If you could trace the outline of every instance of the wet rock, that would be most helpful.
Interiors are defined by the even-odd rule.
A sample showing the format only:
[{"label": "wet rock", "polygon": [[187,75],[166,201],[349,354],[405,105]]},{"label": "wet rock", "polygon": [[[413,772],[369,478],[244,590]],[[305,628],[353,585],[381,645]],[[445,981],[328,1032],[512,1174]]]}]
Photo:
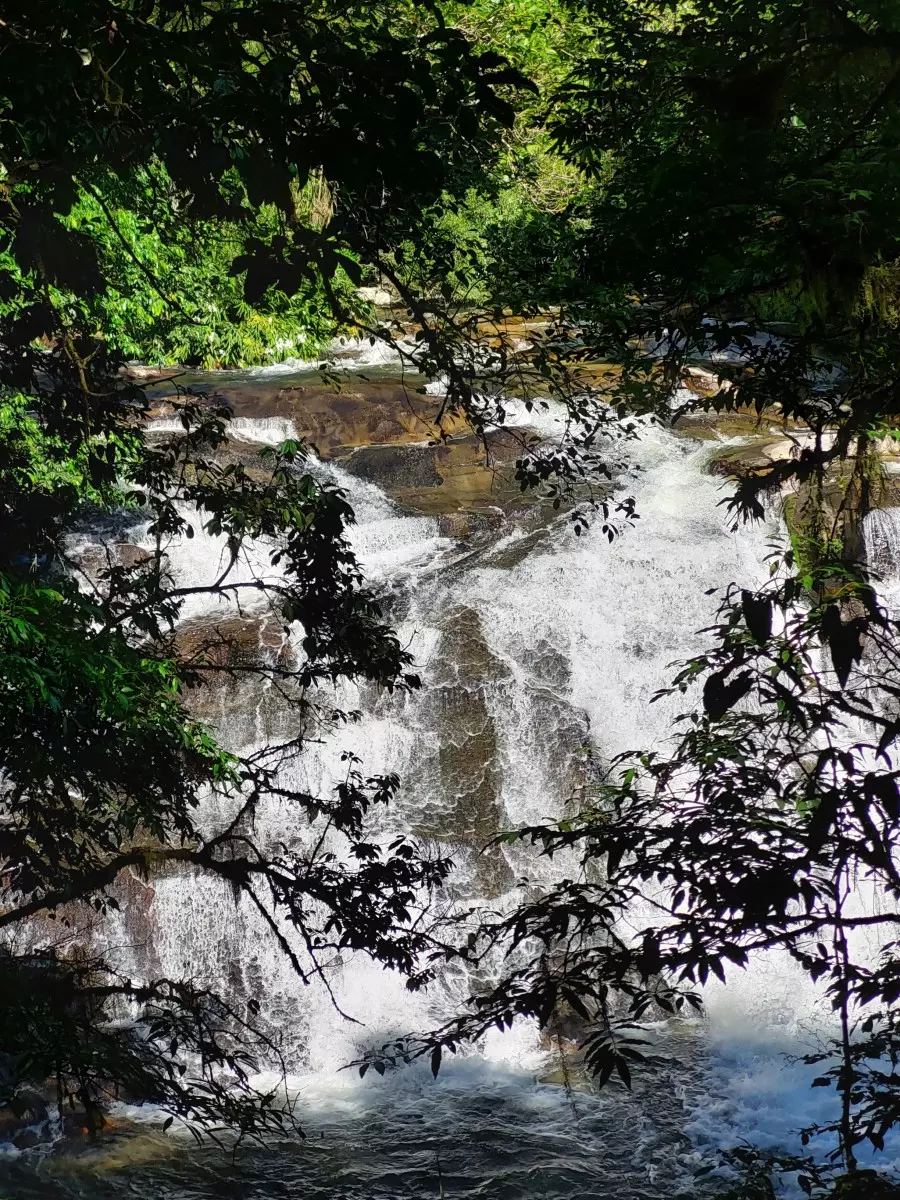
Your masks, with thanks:
[{"label": "wet rock", "polygon": [[[183,663],[190,681],[184,696],[191,711],[204,719],[235,720],[246,723],[252,714],[262,716],[261,707],[266,706],[268,716],[277,717],[278,713],[268,711],[280,698],[254,670],[262,661],[288,671],[295,662],[292,647],[282,624],[272,613],[261,613],[236,616],[198,618],[179,627],[173,638],[173,649]],[[288,693],[291,685],[288,679],[280,692]]]},{"label": "wet rock", "polygon": [[223,619],[205,618],[189,622],[179,629],[175,640],[183,660],[197,667],[210,667],[223,673],[257,664],[261,656],[270,661],[285,665],[291,660],[291,653],[281,624],[272,615],[232,616]]},{"label": "wet rock", "polygon": [[[421,803],[416,824],[418,833],[479,852],[500,830],[499,788],[502,780],[495,729],[488,705],[488,692],[508,671],[486,646],[477,612],[462,606],[450,613],[442,624],[443,633],[428,670],[428,688],[422,708],[423,721]],[[492,880],[485,882],[490,894],[497,894],[512,882],[504,860],[492,852],[493,863],[473,861],[473,867],[483,867]]]},{"label": "wet rock", "polygon": [[[254,419],[279,418],[292,422],[297,435],[315,447],[324,458],[344,457],[360,446],[425,442],[438,438],[441,433],[451,436],[466,432],[468,427],[461,416],[445,412],[439,423],[441,398],[417,393],[416,384],[394,379],[342,379],[340,388],[307,378],[291,387],[271,378],[215,381],[215,389],[209,384],[205,397],[207,403],[228,403],[236,417]],[[166,415],[165,395],[157,397],[155,413]]]},{"label": "wet rock", "polygon": [[[145,978],[157,978],[163,972],[158,953],[159,930],[157,926],[154,905],[156,890],[152,883],[144,879],[132,868],[118,875],[112,890],[121,911],[127,914],[130,952],[141,976]],[[120,1093],[119,1098],[133,1103],[143,1098],[133,1094]]]},{"label": "wet rock", "polygon": [[772,428],[772,415],[761,416],[754,411],[748,410],[740,410],[721,413],[710,411],[696,411],[684,414],[675,420],[672,427],[675,432],[704,440],[720,440],[724,438],[766,436],[778,432]]},{"label": "wet rock", "polygon": [[92,582],[98,582],[105,573],[117,567],[123,567],[129,571],[151,560],[153,556],[151,552],[129,542],[108,542],[103,544],[93,543],[79,547],[72,555],[73,559]]},{"label": "wet rock", "polygon": [[436,725],[440,732],[441,741],[437,754],[437,767],[441,781],[441,794],[454,797],[453,813],[444,815],[442,834],[484,845],[500,831],[498,795],[501,778],[495,727],[487,705],[487,691],[508,673],[507,668],[493,655],[484,639],[478,615],[474,610],[464,607],[455,611],[445,624],[431,676],[433,702],[439,710]]},{"label": "wet rock", "polygon": [[456,541],[463,541],[489,533],[505,523],[506,514],[500,507],[489,506],[478,510],[470,510],[460,509],[439,515],[439,534]]},{"label": "wet rock", "polygon": [[372,446],[355,450],[345,462],[346,468],[360,477],[377,484],[406,509],[423,515],[444,516],[459,512],[490,510],[501,513],[514,506],[527,507],[538,501],[531,493],[524,498],[515,480],[513,467],[523,448],[520,438],[506,431],[493,431],[483,440],[472,435],[454,438],[438,444],[411,446]]},{"label": "wet rock", "polygon": [[48,1118],[48,1106],[44,1097],[38,1092],[32,1089],[22,1089],[16,1093],[10,1105],[11,1109],[18,1119],[32,1124],[42,1122]]},{"label": "wet rock", "polygon": [[182,367],[162,367],[136,363],[129,363],[121,369],[119,373],[121,377],[129,381],[144,384],[154,384],[172,380],[182,373]]},{"label": "wet rock", "polygon": [[14,1146],[20,1150],[24,1150],[31,1149],[47,1140],[47,1134],[34,1129],[25,1129],[18,1133],[11,1139]]},{"label": "wet rock", "polygon": [[711,473],[731,478],[754,474],[764,470],[776,462],[798,457],[802,448],[801,441],[774,433],[769,433],[743,442],[738,445],[728,445],[713,453],[709,461],[709,469]]},{"label": "wet rock", "polygon": [[434,447],[408,446],[372,446],[355,449],[345,465],[353,474],[393,492],[400,488],[436,487],[442,484],[443,480],[436,467]]},{"label": "wet rock", "polygon": [[18,1091],[9,1104],[0,1107],[0,1142],[10,1142],[19,1149],[30,1149],[48,1139],[48,1104],[44,1096],[32,1089],[23,1088]]},{"label": "wet rock", "polygon": [[361,287],[357,289],[357,295],[362,299],[378,307],[389,307],[394,303],[395,299],[394,295],[389,291],[382,287]]},{"label": "wet rock", "polygon": [[222,466],[240,465],[250,479],[258,482],[267,481],[271,478],[273,468],[272,459],[263,456],[264,444],[246,441],[238,437],[229,437],[228,441],[217,449],[214,456],[217,463]]},{"label": "wet rock", "polygon": [[724,380],[713,372],[704,368],[689,365],[685,370],[683,382],[685,386],[701,395],[712,395],[724,390],[729,390],[732,386],[730,381]]}]

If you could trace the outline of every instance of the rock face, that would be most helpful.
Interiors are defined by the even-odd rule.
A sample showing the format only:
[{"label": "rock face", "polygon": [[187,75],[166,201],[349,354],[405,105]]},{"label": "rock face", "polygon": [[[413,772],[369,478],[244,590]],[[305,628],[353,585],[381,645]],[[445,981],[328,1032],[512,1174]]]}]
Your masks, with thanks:
[{"label": "rock face", "polygon": [[771,429],[746,438],[737,444],[733,443],[721,447],[713,453],[709,464],[711,472],[731,478],[754,474],[769,467],[775,462],[797,457],[802,449],[802,442],[783,435],[776,430]]},{"label": "rock face", "polygon": [[522,495],[515,482],[514,465],[523,448],[521,440],[512,433],[502,430],[489,432],[484,440],[471,435],[453,438],[438,444],[395,446],[369,446],[355,450],[344,463],[346,468],[359,477],[377,484],[406,509],[426,515],[436,516],[490,509],[503,511],[522,502]]},{"label": "rock face", "polygon": [[362,299],[372,304],[377,307],[390,307],[395,301],[394,295],[383,287],[371,286],[357,288],[357,295]]},{"label": "rock face", "polygon": [[[825,539],[838,547],[842,560],[849,564],[857,563],[866,557],[861,523],[868,512],[900,506],[900,476],[897,472],[896,439],[886,438],[870,442],[861,458],[852,454],[827,465],[821,486],[816,478],[789,481],[782,497],[782,511],[796,553],[802,561],[811,553],[816,556],[815,544]],[[731,441],[715,451],[709,461],[709,470],[732,480],[764,473],[775,463],[800,458],[806,449],[814,446],[814,436],[809,430],[769,427],[739,441]]]},{"label": "rock face", "polygon": [[[205,378],[196,385],[212,404],[214,400],[228,403],[236,417],[256,419],[279,418],[291,421],[298,436],[314,447],[323,458],[342,458],[361,446],[425,442],[439,438],[442,429],[447,436],[467,433],[467,427],[459,415],[445,414],[438,420],[441,408],[441,398],[417,393],[418,382],[393,379],[361,379],[354,376],[341,380],[340,389],[307,375],[301,382],[289,386],[270,377],[219,382]],[[155,415],[167,416],[165,387],[158,390]]]},{"label": "rock face", "polygon": [[[220,726],[236,719],[246,726],[248,722],[263,723],[273,733],[282,728],[285,720],[297,719],[286,700],[269,686],[247,670],[262,659],[289,672],[295,665],[293,649],[283,628],[273,615],[246,613],[217,620],[212,618],[197,619],[181,626],[175,634],[176,647],[188,670],[194,669],[195,678],[185,695],[188,706],[194,715]],[[282,690],[286,693],[292,688],[288,678]]]}]

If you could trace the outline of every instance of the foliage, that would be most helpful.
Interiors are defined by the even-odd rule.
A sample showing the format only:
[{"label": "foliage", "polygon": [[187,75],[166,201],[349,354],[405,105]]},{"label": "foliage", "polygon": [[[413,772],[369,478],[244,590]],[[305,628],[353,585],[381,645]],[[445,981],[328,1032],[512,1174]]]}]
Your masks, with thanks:
[{"label": "foliage", "polygon": [[[850,1176],[862,1141],[878,1146],[896,1119],[897,951],[893,911],[859,912],[850,897],[857,877],[897,901],[897,632],[845,536],[818,519],[805,524],[802,564],[786,554],[763,590],[727,593],[707,653],[683,667],[676,688],[704,687],[670,754],[639,753],[613,765],[592,806],[573,821],[503,835],[578,856],[583,872],[458,945],[436,945],[415,918],[418,898],[442,883],[450,864],[405,841],[384,849],[366,838],[366,815],[397,789],[393,776],[366,778],[354,758],[333,798],[301,793],[280,769],[303,750],[304,735],[255,755],[227,754],[187,711],[184,689],[223,671],[261,674],[293,699],[300,729],[349,718],[317,686],[355,678],[393,689],[418,683],[349,550],[347,500],[304,467],[305,448],[289,442],[272,454],[264,477],[218,459],[229,413],[178,397],[182,433],[148,437],[146,397],[119,373],[122,357],[149,347],[154,355],[233,363],[266,352],[299,323],[319,339],[333,322],[389,341],[417,326],[404,360],[449,384],[441,415],[461,411],[479,433],[506,421],[505,395],[560,400],[571,421],[563,443],[527,446],[517,466],[520,483],[576,496],[575,530],[599,508],[610,538],[634,505],[603,493],[641,413],[665,420],[694,409],[774,411],[811,431],[804,453],[745,476],[730,503],[735,520],[763,515],[765,496],[789,485],[821,500],[835,471],[849,470],[854,521],[870,504],[869,439],[897,422],[899,344],[892,284],[900,255],[898,13],[884,0],[823,4],[816,0],[583,0],[559,10],[542,0],[454,7],[395,0],[385,6],[234,0],[219,5],[79,0],[69,5],[7,6],[0,34],[8,69],[0,102],[0,453],[5,540],[0,555],[3,795],[3,989],[19,999],[3,1011],[0,1083],[10,1102],[23,1082],[53,1074],[94,1120],[110,1083],[158,1098],[176,1115],[256,1132],[286,1118],[249,1084],[252,1053],[275,1054],[254,1014],[179,980],[123,980],[86,943],[79,917],[114,905],[116,880],[175,866],[210,873],[257,907],[302,980],[317,973],[320,953],[352,946],[423,985],[448,957],[478,966],[499,950],[509,967],[443,1030],[388,1046],[375,1065],[427,1053],[437,1073],[443,1052],[525,1015],[547,1025],[563,1005],[585,1022],[585,1057],[600,1079],[631,1080],[647,1015],[699,1008],[698,984],[778,949],[826,987],[840,1031],[819,1069],[840,1100],[831,1132]],[[185,602],[198,594],[247,599],[299,636],[294,660],[222,666],[207,644],[188,657],[176,629]],[[111,559],[88,587],[75,586],[70,536],[89,510],[142,527],[148,555],[131,564]],[[341,849],[270,850],[254,840],[253,812],[273,796],[307,814]],[[187,589],[171,576],[169,545],[200,526],[223,540],[226,568],[219,580]],[[404,319],[374,323],[351,292],[365,278],[387,280],[407,309]],[[499,308],[524,301],[560,307],[521,347]],[[677,390],[689,364],[713,360],[723,382],[715,395],[686,399]],[[248,581],[236,575],[251,541],[270,547],[266,572]],[[210,835],[196,816],[205,795],[236,815]],[[632,938],[620,919],[639,899],[659,915]],[[880,938],[883,960],[873,967],[854,941],[863,929]]]},{"label": "foliage", "polygon": [[[135,979],[117,969],[92,937],[91,916],[112,910],[129,878],[177,869],[205,874],[257,910],[303,983],[319,974],[319,957],[349,947],[405,974],[412,988],[428,979],[417,906],[446,876],[449,863],[405,839],[383,848],[368,838],[367,815],[397,790],[394,776],[368,777],[349,751],[346,776],[331,796],[306,794],[290,770],[311,729],[352,720],[330,689],[344,679],[402,691],[419,683],[359,569],[346,536],[353,515],[341,491],[311,474],[303,445],[287,441],[251,472],[221,453],[231,412],[181,390],[172,402],[177,433],[147,432],[148,398],[120,369],[131,353],[233,363],[270,352],[276,338],[301,326],[314,339],[355,316],[351,287],[387,246],[418,237],[430,204],[463,194],[495,154],[519,78],[497,57],[480,54],[430,6],[401,0],[386,6],[247,0],[186,4],[157,0],[7,4],[0,27],[5,72],[0,95],[0,493],[4,531],[0,552],[0,866],[0,993],[0,1103],[15,1107],[22,1084],[56,1079],[60,1100],[79,1104],[91,1129],[102,1123],[102,1105],[117,1091],[159,1101],[171,1114],[210,1129],[225,1124],[252,1135],[291,1118],[250,1083],[254,1061],[279,1062],[253,1001],[241,1005],[183,979]],[[188,691],[211,679],[249,675],[269,682],[296,711],[295,735],[283,744],[244,755],[226,751],[190,712]],[[297,650],[286,658],[222,657],[223,633],[188,645],[178,630],[185,603],[206,595],[283,629]],[[174,577],[169,551],[199,529],[221,542],[220,577],[189,586]],[[273,800],[303,813],[315,831],[307,845],[271,848],[256,838],[253,814]],[[88,519],[123,529],[144,548],[87,570],[77,554],[77,535]]]},{"label": "foliage", "polygon": [[522,95],[512,126],[504,133],[502,153],[489,171],[483,172],[460,205],[439,203],[431,213],[426,233],[414,249],[409,243],[396,246],[390,260],[407,284],[421,294],[440,296],[465,309],[487,305],[521,312],[536,306],[555,304],[569,294],[576,272],[570,259],[568,222],[555,219],[578,203],[585,186],[582,172],[554,151],[545,120],[554,89],[563,81],[571,63],[592,37],[591,24],[554,0],[477,0],[473,3],[446,3],[443,10],[485,54],[507,58],[530,80],[533,87]]},{"label": "foliage", "polygon": [[[240,367],[281,360],[288,356],[315,358],[339,327],[330,312],[323,289],[312,279],[293,297],[273,290],[254,306],[244,301],[242,280],[230,271],[235,259],[246,252],[248,238],[270,239],[278,233],[278,212],[272,205],[260,209],[251,225],[182,219],[170,206],[174,191],[170,180],[143,170],[126,190],[121,208],[113,198],[124,190],[110,177],[99,191],[82,193],[66,220],[67,227],[92,237],[108,287],[85,303],[84,317],[119,355],[152,363],[210,367]],[[352,290],[346,280],[336,285],[344,303],[352,309]]]}]

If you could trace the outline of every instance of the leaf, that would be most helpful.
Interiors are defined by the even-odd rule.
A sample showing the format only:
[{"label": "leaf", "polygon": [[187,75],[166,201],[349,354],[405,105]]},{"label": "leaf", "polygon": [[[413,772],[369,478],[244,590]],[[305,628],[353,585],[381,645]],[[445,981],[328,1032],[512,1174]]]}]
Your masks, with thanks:
[{"label": "leaf", "polygon": [[442,1056],[442,1048],[438,1045],[433,1048],[431,1055],[430,1062],[431,1072],[434,1078],[437,1078],[441,1066]]},{"label": "leaf", "polygon": [[703,697],[704,707],[711,720],[719,720],[723,716],[751,690],[752,678],[749,672],[743,672],[727,685],[724,681],[728,670],[709,675],[704,686]]},{"label": "leaf", "polygon": [[348,255],[340,253],[335,253],[335,260],[343,269],[355,286],[359,286],[362,281],[362,269],[359,263]]},{"label": "leaf", "polygon": [[771,600],[765,597],[760,597],[744,589],[742,593],[742,610],[744,619],[751,634],[759,645],[763,645],[770,639],[772,627],[773,609]]},{"label": "leaf", "polygon": [[862,635],[868,623],[860,617],[846,622],[842,620],[840,608],[835,604],[828,606],[823,616],[821,624],[822,635],[829,648],[834,668],[842,687],[846,686],[853,664],[859,661],[862,655]]}]

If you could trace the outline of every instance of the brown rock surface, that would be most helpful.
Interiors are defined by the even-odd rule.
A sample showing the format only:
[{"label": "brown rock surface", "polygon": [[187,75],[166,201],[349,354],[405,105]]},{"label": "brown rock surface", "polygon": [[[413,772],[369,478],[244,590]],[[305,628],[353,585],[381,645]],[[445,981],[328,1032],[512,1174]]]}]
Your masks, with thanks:
[{"label": "brown rock surface", "polygon": [[753,474],[768,467],[775,462],[790,459],[798,454],[798,442],[776,432],[768,432],[745,440],[737,444],[726,445],[717,450],[710,459],[709,466],[710,472],[732,478]]},{"label": "brown rock surface", "polygon": [[487,444],[473,435],[455,438],[435,445],[373,446],[356,449],[344,464],[353,474],[377,484],[404,506],[426,515],[441,515],[488,508],[504,508],[513,503],[521,503],[522,497],[514,477],[514,463],[522,451],[521,439],[506,431],[493,431],[487,435]]},{"label": "brown rock surface", "polygon": [[[287,418],[293,422],[298,436],[312,444],[324,458],[343,457],[359,446],[424,442],[440,437],[441,427],[446,435],[468,432],[466,424],[459,415],[445,414],[438,426],[441,398],[416,392],[417,382],[394,379],[361,379],[354,376],[342,380],[340,390],[312,376],[288,387],[270,378],[255,380],[223,381],[205,394],[209,402],[227,402],[237,418]],[[165,395],[160,395],[154,415],[166,416],[168,411]]]},{"label": "brown rock surface", "polygon": [[187,670],[196,667],[197,682],[185,690],[185,701],[194,715],[212,724],[230,745],[240,745],[242,735],[263,724],[272,738],[287,732],[298,733],[301,720],[302,697],[294,680],[287,675],[274,687],[254,669],[262,662],[288,672],[296,665],[292,647],[278,618],[271,613],[200,617],[179,627],[174,637],[175,649],[185,661]]}]

